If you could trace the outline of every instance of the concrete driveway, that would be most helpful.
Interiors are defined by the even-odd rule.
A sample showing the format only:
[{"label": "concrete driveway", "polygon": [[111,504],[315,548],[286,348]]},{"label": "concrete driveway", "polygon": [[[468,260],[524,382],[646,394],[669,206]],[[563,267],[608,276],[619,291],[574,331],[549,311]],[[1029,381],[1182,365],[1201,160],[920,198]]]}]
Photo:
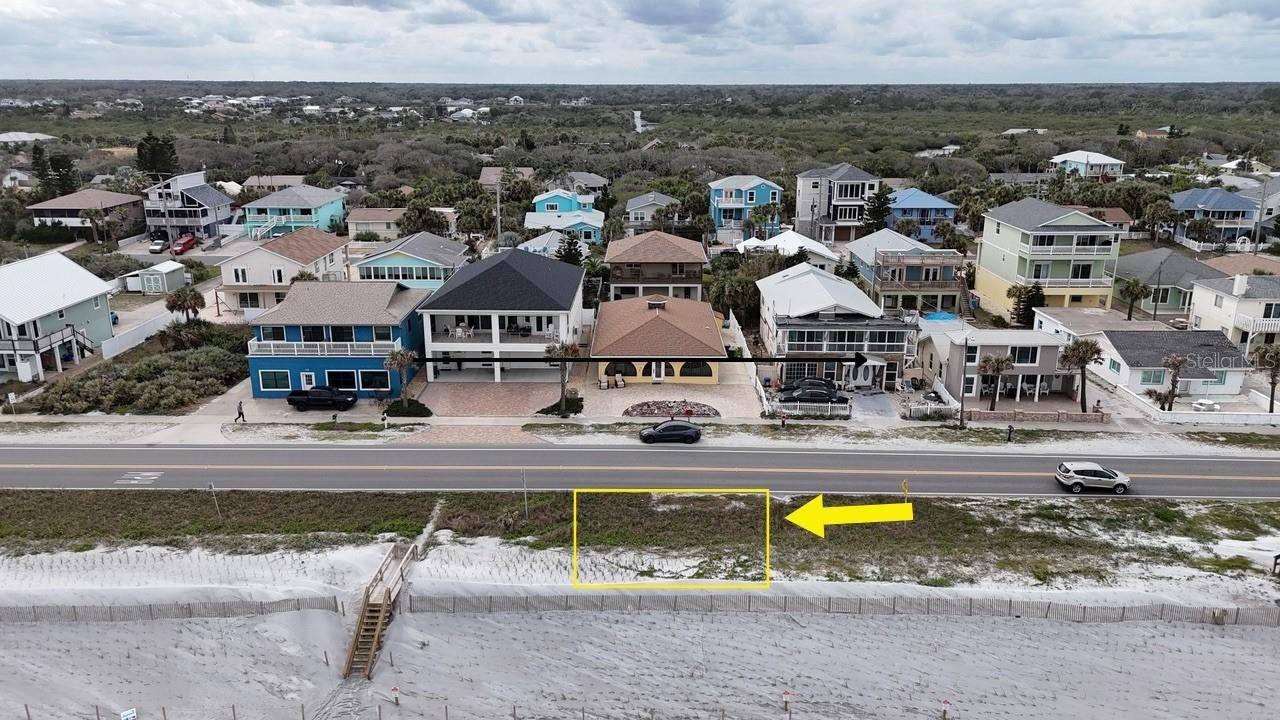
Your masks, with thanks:
[{"label": "concrete driveway", "polygon": [[722,417],[759,418],[761,408],[751,384],[746,363],[721,363],[720,383],[716,385],[697,385],[673,383],[654,384],[641,378],[629,379],[625,388],[600,390],[594,375],[578,379],[573,384],[584,397],[584,415],[594,418],[622,417],[624,409],[641,402],[659,400],[692,401],[708,405],[716,409]]},{"label": "concrete driveway", "polygon": [[447,416],[530,417],[559,398],[559,383],[529,382],[430,382],[419,395],[418,399],[430,408],[436,415]]}]

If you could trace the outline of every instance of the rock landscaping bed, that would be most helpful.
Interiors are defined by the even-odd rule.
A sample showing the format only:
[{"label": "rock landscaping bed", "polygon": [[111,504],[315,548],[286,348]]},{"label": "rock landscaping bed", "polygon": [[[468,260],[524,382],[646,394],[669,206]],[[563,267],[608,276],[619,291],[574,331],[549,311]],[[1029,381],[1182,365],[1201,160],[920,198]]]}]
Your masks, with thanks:
[{"label": "rock landscaping bed", "polygon": [[653,400],[634,404],[624,410],[623,415],[629,417],[675,417],[682,416],[705,417],[720,417],[719,411],[709,405],[692,401]]}]

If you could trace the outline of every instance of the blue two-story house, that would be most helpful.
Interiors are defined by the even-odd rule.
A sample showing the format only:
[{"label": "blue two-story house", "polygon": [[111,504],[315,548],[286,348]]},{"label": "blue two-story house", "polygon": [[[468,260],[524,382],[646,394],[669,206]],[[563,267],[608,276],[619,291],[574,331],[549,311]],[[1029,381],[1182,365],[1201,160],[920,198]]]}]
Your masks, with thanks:
[{"label": "blue two-story house", "polygon": [[[1239,250],[1251,247],[1259,204],[1253,200],[1219,187],[1184,190],[1170,195],[1172,208],[1177,214],[1174,226],[1174,240],[1200,251],[1211,248],[1200,245],[1214,246],[1223,245],[1228,250]],[[1188,230],[1189,223],[1198,219],[1208,219],[1213,226],[1207,237],[1192,237]]]},{"label": "blue two-story house", "polygon": [[536,196],[533,201],[534,211],[525,214],[525,229],[555,231],[573,235],[586,242],[595,243],[600,241],[605,218],[603,213],[594,209],[594,196],[561,189],[555,189]]},{"label": "blue two-story house", "polygon": [[[248,356],[252,394],[255,398],[285,398],[291,391],[323,385],[354,391],[361,397],[398,397],[402,389],[398,372],[384,366],[388,355],[394,350],[407,349],[422,355],[424,344],[422,317],[414,311],[432,291],[421,288],[408,288],[397,282],[296,282],[284,300],[252,321],[254,339],[249,342]],[[410,367],[407,374],[410,379],[416,370]]]},{"label": "blue two-story house", "polygon": [[358,261],[353,263],[355,270],[352,274],[355,281],[395,281],[412,288],[438,289],[456,269],[468,262],[468,248],[466,244],[444,238],[429,232],[423,231],[387,243],[378,247]]},{"label": "blue two-story house", "polygon": [[947,201],[916,188],[905,188],[892,192],[890,227],[894,227],[899,220],[912,220],[918,224],[919,230],[914,237],[925,242],[935,242],[934,229],[939,222],[946,221],[954,224],[957,206]]},{"label": "blue two-story house", "polygon": [[710,214],[715,224],[715,234],[717,243],[736,243],[749,237],[761,235],[766,239],[780,232],[780,217],[776,212],[753,233],[747,233],[745,229],[753,208],[770,204],[781,205],[782,187],[768,180],[752,175],[734,175],[710,182]]},{"label": "blue two-story house", "polygon": [[246,233],[252,238],[257,239],[282,235],[304,227],[327,231],[336,225],[340,227],[345,220],[346,209],[345,204],[346,195],[340,192],[303,184],[285,188],[244,205]]}]

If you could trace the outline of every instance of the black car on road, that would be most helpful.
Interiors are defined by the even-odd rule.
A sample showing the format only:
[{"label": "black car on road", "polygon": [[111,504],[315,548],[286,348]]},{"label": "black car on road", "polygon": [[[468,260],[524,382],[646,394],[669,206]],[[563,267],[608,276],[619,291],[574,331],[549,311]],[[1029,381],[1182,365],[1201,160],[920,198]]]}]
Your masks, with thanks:
[{"label": "black car on road", "polygon": [[645,443],[668,442],[682,442],[688,444],[696,443],[701,438],[702,428],[690,422],[682,420],[670,420],[642,429],[639,434],[640,439]]},{"label": "black car on road", "polygon": [[290,392],[286,399],[287,403],[300,411],[316,408],[333,409],[344,411],[349,410],[356,404],[358,397],[355,392],[339,389],[329,386],[316,386],[309,389]]},{"label": "black car on road", "polygon": [[779,403],[837,404],[849,404],[849,399],[847,395],[843,395],[838,392],[815,388],[803,388],[781,395],[778,399]]}]

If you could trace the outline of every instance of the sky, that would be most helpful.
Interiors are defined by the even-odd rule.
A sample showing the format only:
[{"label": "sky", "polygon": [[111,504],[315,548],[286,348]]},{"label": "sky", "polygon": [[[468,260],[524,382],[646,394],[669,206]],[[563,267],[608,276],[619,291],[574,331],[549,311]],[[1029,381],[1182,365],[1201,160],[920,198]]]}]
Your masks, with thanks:
[{"label": "sky", "polygon": [[362,81],[402,82],[706,84],[1280,81],[1280,0],[193,0],[0,0],[0,33],[6,47],[0,78],[53,78]]}]

